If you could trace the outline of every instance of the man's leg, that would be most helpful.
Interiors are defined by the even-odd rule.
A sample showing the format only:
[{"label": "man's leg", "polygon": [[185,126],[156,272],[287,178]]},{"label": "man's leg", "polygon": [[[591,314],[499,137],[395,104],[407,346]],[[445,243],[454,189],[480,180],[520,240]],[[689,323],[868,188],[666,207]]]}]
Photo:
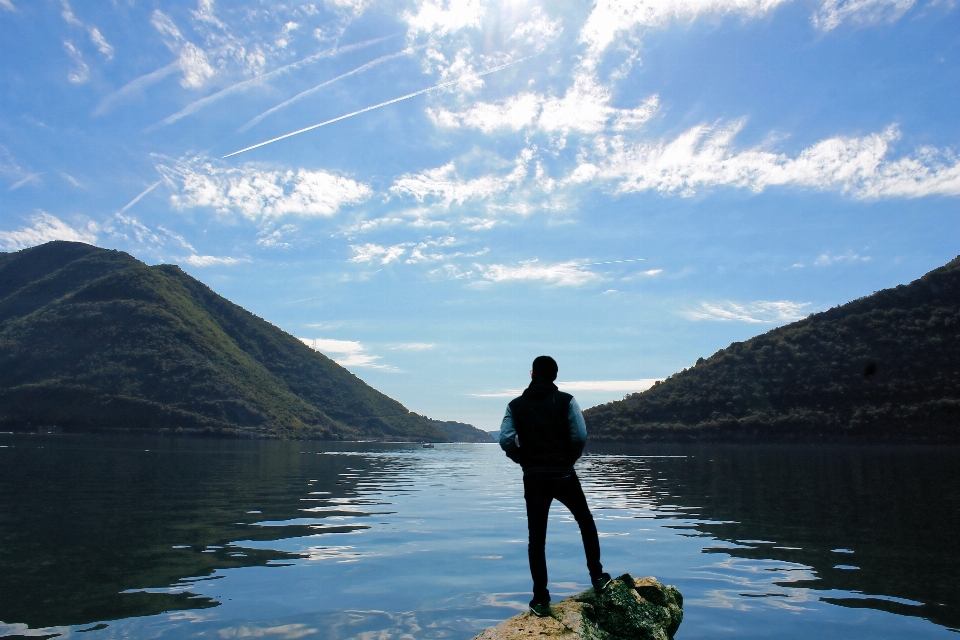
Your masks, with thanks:
[{"label": "man's leg", "polygon": [[550,596],[547,587],[548,578],[545,554],[545,543],[549,510],[552,498],[548,485],[536,473],[524,473],[524,494],[526,505],[529,537],[528,542],[528,555],[531,574],[533,581],[533,603],[546,603],[550,601]]},{"label": "man's leg", "polygon": [[597,529],[578,478],[575,473],[571,473],[556,481],[553,495],[570,510],[578,524],[580,529],[589,573],[592,580],[600,577],[603,573],[600,557],[600,547]]}]

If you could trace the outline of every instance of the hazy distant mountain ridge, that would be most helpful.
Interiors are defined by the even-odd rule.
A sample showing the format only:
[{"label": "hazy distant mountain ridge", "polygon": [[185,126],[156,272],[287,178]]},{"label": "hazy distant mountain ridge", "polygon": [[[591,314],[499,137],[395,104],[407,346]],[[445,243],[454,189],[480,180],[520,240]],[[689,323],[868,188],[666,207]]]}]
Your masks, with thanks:
[{"label": "hazy distant mountain ridge", "polygon": [[498,441],[493,435],[472,425],[455,421],[444,421],[429,419],[432,424],[443,431],[452,442],[469,443],[490,443]]},{"label": "hazy distant mountain ridge", "polygon": [[960,442],[960,257],[909,284],[887,289],[730,346],[644,392],[585,411],[590,437],[602,440],[847,440],[942,442]]},{"label": "hazy distant mountain ridge", "polygon": [[11,254],[0,254],[0,426],[17,429],[56,425],[67,430],[126,429],[296,438],[420,440],[447,441],[445,433],[295,338],[220,296],[173,265],[148,266],[125,253],[72,242],[53,242]]}]

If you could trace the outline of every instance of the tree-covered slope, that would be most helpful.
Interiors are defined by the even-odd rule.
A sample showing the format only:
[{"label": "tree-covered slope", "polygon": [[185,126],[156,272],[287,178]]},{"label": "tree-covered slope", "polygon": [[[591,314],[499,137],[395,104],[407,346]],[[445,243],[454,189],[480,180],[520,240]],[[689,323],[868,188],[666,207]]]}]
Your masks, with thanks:
[{"label": "tree-covered slope", "polygon": [[960,442],[960,257],[909,284],[885,290],[730,346],[644,392],[586,410],[585,416],[591,437],[604,440],[847,440],[942,442]]},{"label": "tree-covered slope", "polygon": [[188,432],[196,431],[287,438],[447,440],[443,432],[295,338],[220,296],[173,265],[148,266],[125,253],[72,242],[53,242],[0,257],[0,427],[18,429],[55,426],[68,430],[135,430]]}]

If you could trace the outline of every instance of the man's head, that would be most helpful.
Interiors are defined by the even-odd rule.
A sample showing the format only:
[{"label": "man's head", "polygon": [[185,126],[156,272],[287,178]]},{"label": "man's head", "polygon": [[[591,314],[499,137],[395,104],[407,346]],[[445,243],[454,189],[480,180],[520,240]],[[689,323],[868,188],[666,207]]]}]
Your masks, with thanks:
[{"label": "man's head", "polygon": [[556,362],[552,357],[543,355],[534,359],[532,366],[532,378],[535,380],[540,380],[552,382],[556,379],[558,371],[558,366]]}]

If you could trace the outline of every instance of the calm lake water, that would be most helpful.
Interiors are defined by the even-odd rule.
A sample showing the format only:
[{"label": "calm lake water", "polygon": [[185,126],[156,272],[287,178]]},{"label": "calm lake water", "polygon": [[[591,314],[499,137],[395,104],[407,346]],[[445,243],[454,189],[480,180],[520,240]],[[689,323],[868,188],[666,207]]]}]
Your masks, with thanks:
[{"label": "calm lake water", "polygon": [[[0,435],[0,636],[103,638],[466,638],[526,608],[530,586],[520,472],[494,445],[438,445],[433,451],[402,444],[271,442],[127,437]],[[613,574],[654,575],[683,592],[685,617],[676,638],[955,638],[960,624],[960,449],[734,446],[642,446],[625,448],[593,447],[577,466],[600,530],[604,565]],[[588,588],[577,526],[562,507],[553,506],[546,545],[554,600]]]}]

